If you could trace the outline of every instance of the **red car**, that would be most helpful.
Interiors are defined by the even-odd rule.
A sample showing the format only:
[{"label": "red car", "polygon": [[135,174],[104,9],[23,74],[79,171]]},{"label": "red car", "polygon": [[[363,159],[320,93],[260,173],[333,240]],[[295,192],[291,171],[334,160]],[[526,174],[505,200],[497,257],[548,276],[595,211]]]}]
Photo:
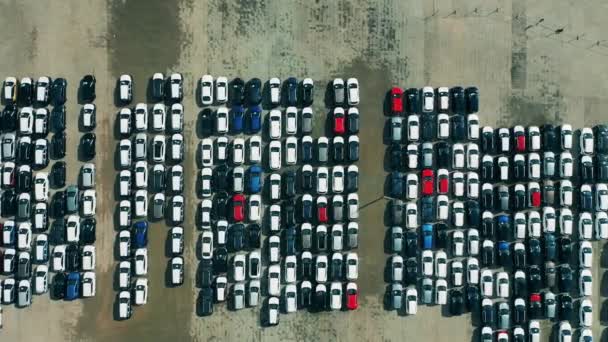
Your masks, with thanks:
[{"label": "red car", "polygon": [[422,194],[425,195],[431,195],[433,194],[434,182],[434,174],[433,170],[429,169],[424,169],[422,172]]},{"label": "red car", "polygon": [[236,222],[240,222],[244,220],[245,214],[245,196],[241,194],[235,194],[232,199],[233,216],[233,220]]},{"label": "red car", "polygon": [[447,194],[449,190],[449,175],[448,171],[444,169],[440,169],[439,171],[438,169],[437,184],[437,192],[440,194]]},{"label": "red car", "polygon": [[403,111],[403,91],[401,88],[397,87],[393,87],[391,90],[390,94],[391,100],[391,110],[394,115],[400,115]]},{"label": "red car", "polygon": [[321,197],[317,198],[317,219],[318,223],[326,223],[328,220],[327,199],[324,197]]},{"label": "red car", "polygon": [[346,305],[348,310],[354,310],[358,308],[358,291],[357,284],[352,282],[347,284],[346,295]]},{"label": "red car", "polygon": [[515,140],[515,150],[518,152],[526,152],[526,138],[524,128],[521,126],[515,126],[514,128],[514,132],[513,132]]},{"label": "red car", "polygon": [[541,194],[540,189],[536,188],[532,188],[531,187],[529,197],[530,195],[530,205],[533,207],[537,207],[537,208],[541,206]]},{"label": "red car", "polygon": [[345,132],[345,116],[344,109],[339,107],[338,107],[336,108],[335,108],[333,113],[334,125],[334,134],[339,135],[344,134]]}]

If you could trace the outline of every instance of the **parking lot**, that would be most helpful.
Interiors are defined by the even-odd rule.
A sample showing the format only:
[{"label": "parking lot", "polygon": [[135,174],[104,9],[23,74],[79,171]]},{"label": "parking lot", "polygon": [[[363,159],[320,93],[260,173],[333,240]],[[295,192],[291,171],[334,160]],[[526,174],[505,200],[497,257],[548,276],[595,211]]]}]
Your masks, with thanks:
[{"label": "parking lot", "polygon": [[[79,113],[74,91],[82,75],[93,72],[97,79],[97,264],[97,297],[70,302],[51,302],[47,296],[34,298],[32,307],[22,310],[6,307],[0,336],[8,341],[65,340],[122,341],[144,338],[148,341],[183,340],[401,340],[405,336],[432,341],[468,341],[473,331],[467,315],[455,318],[443,317],[439,307],[420,306],[416,317],[403,317],[382,308],[385,285],[382,276],[384,262],[382,217],[385,206],[382,187],[385,180],[382,103],[385,93],[394,83],[405,87],[475,85],[480,89],[480,118],[483,125],[504,126],[570,122],[577,128],[606,121],[604,111],[608,101],[606,81],[608,47],[601,40],[606,28],[606,9],[596,0],[577,6],[566,0],[527,2],[523,0],[425,1],[344,1],[311,3],[304,1],[245,3],[238,1],[179,1],[175,4],[162,1],[61,2],[49,7],[34,1],[0,0],[0,18],[5,27],[0,33],[0,75],[62,76],[68,80],[68,143],[79,139],[77,125],[69,123]],[[258,310],[245,309],[235,313],[218,306],[213,316],[204,319],[195,315],[195,250],[194,215],[198,202],[194,187],[185,188],[186,204],[186,280],[181,288],[166,288],[164,280],[167,261],[164,251],[167,226],[151,223],[149,239],[150,260],[148,305],[139,308],[131,320],[120,322],[113,319],[114,242],[113,209],[117,201],[112,195],[115,177],[113,125],[117,109],[111,101],[117,76],[129,72],[135,80],[133,103],[145,101],[145,81],[156,71],[183,73],[185,80],[185,184],[195,184],[197,169],[195,153],[199,140],[194,126],[199,111],[193,94],[197,80],[205,73],[243,78],[312,77],[318,87],[336,77],[357,77],[361,87],[361,143],[360,176],[359,309],[353,312],[302,313],[282,315],[279,327],[261,329]],[[594,317],[599,323],[606,294],[599,258],[605,258],[603,243],[594,242]],[[67,143],[66,164],[77,165],[76,144]],[[315,113],[325,113],[320,86],[315,94]],[[67,168],[67,178],[74,181],[79,168]],[[605,325],[595,324],[593,330],[598,341]],[[549,324],[543,326],[543,336],[549,336]],[[317,121],[314,135],[324,127]]]}]

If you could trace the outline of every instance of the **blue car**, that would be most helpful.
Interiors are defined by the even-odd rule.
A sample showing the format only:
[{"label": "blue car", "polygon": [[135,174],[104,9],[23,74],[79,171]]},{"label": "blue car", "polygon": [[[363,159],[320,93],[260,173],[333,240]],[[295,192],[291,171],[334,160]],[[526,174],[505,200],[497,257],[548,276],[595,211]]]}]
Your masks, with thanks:
[{"label": "blue car", "polygon": [[422,229],[423,250],[424,249],[432,249],[434,244],[434,230],[432,225],[430,224],[423,224]]},{"label": "blue car", "polygon": [[233,106],[231,112],[232,118],[232,122],[230,126],[233,132],[236,133],[242,133],[244,128],[244,110],[242,106]]},{"label": "blue car", "polygon": [[257,133],[261,131],[262,121],[262,111],[260,106],[259,105],[257,106],[251,107],[248,113],[248,130],[249,134],[252,134]]},{"label": "blue car", "polygon": [[263,172],[261,167],[257,165],[256,165],[249,167],[248,174],[248,182],[249,192],[252,193],[258,193],[261,191],[262,185],[262,172]]},{"label": "blue car", "polygon": [[497,219],[498,225],[498,239],[506,241],[510,239],[512,236],[511,230],[510,219],[508,215],[499,215]]},{"label": "blue car", "polygon": [[134,231],[134,244],[135,248],[143,248],[147,246],[148,240],[148,223],[145,221],[140,221],[135,223],[133,227]]},{"label": "blue car", "polygon": [[66,292],[65,296],[65,300],[72,300],[77,299],[79,295],[80,281],[80,273],[78,272],[71,272],[68,274],[67,281]]}]

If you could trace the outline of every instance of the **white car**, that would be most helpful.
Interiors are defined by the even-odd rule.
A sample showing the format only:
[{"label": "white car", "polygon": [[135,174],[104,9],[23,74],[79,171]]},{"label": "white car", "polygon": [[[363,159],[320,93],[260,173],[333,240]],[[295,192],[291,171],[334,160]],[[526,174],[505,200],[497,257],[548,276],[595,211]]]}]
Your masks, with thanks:
[{"label": "white car", "polygon": [[269,165],[271,170],[279,170],[281,167],[281,142],[276,140],[274,140],[270,142],[268,152],[269,150]]},{"label": "white car", "polygon": [[41,263],[46,263],[48,260],[48,253],[49,239],[47,234],[42,233],[37,235],[34,244],[35,248],[34,253],[34,262]]},{"label": "white car", "polygon": [[213,142],[210,138],[206,138],[201,141],[199,146],[200,160],[203,167],[208,167],[213,166]]},{"label": "white car", "polygon": [[560,322],[558,331],[559,337],[559,341],[562,342],[571,342],[572,340],[573,332],[570,323],[567,321],[563,321],[561,322]]},{"label": "white car", "polygon": [[581,212],[583,213],[579,213],[579,224],[578,228],[579,232],[579,237],[582,239],[588,240],[592,239],[593,233],[593,223],[591,213],[585,212]]},{"label": "white car", "polygon": [[269,237],[268,250],[268,254],[269,252],[268,258],[271,263],[276,263],[280,261],[280,247],[281,241],[279,236],[277,235],[273,235]]},{"label": "white car", "polygon": [[435,253],[435,273],[436,277],[441,278],[446,278],[447,276],[447,254],[443,251],[440,250]]},{"label": "white car", "polygon": [[82,278],[82,286],[81,291],[82,297],[87,298],[94,297],[96,293],[96,276],[94,272],[88,271],[83,273]]},{"label": "white car", "polygon": [[480,283],[482,296],[489,297],[493,297],[493,275],[491,270],[486,270],[481,271]]},{"label": "white car", "polygon": [[452,252],[453,256],[460,257],[464,255],[464,234],[462,231],[458,230],[453,232],[452,237]]},{"label": "white car", "polygon": [[5,278],[1,283],[2,294],[1,299],[2,297],[2,304],[12,304],[14,301],[16,291],[15,286],[15,279],[13,278]]},{"label": "white car", "polygon": [[477,170],[479,167],[480,157],[479,148],[477,144],[475,143],[468,143],[466,146],[466,158],[467,168],[471,170]]},{"label": "white car", "polygon": [[479,177],[477,173],[475,172],[468,172],[466,176],[467,190],[467,197],[471,199],[475,199],[479,198]]},{"label": "white car", "polygon": [[132,78],[130,75],[124,74],[120,76],[119,81],[119,98],[121,102],[126,103],[130,103],[132,99]]},{"label": "white car", "polygon": [[148,139],[146,133],[139,133],[135,136],[134,140],[132,156],[133,159],[142,161],[147,159],[147,153]]},{"label": "white car", "polygon": [[227,161],[228,155],[228,145],[229,141],[227,137],[221,136],[216,139],[215,143],[216,151],[216,155],[215,157],[218,161],[223,162]]},{"label": "white car", "polygon": [[596,212],[594,226],[595,224],[595,233],[596,239],[608,239],[608,215],[606,212],[600,211],[602,212]]},{"label": "white car", "polygon": [[556,230],[556,216],[555,209],[552,207],[543,207],[542,215],[543,217],[542,222],[543,228],[543,232],[554,233]]},{"label": "white car", "polygon": [[249,162],[254,163],[260,163],[262,158],[262,140],[260,136],[258,135],[253,135],[249,140],[248,146],[249,148]]},{"label": "white car", "polygon": [[346,254],[345,269],[346,267],[346,279],[350,281],[353,281],[358,279],[358,272],[359,264],[358,257],[357,253],[351,252]]},{"label": "white car", "polygon": [[227,102],[228,96],[228,81],[226,77],[220,76],[221,77],[217,77],[215,84],[215,102],[219,104],[222,104]]},{"label": "white car", "polygon": [[83,192],[82,199],[82,203],[80,207],[82,212],[82,216],[88,217],[93,216],[95,216],[96,212],[96,191],[93,189],[88,189]]},{"label": "white car", "polygon": [[80,232],[80,222],[79,217],[74,215],[71,215],[67,217],[65,225],[66,234],[66,238],[67,242],[72,243],[77,243],[79,242]]},{"label": "white car", "polygon": [[49,194],[49,190],[48,173],[44,172],[38,172],[34,177],[33,184],[34,182],[34,200],[44,202],[48,201]]},{"label": "white car", "polygon": [[[270,192],[269,190],[271,202],[272,201],[276,201],[280,200],[281,196],[281,175],[279,174],[274,173],[270,175]],[[302,172],[310,171],[312,174],[312,167],[309,165],[304,165],[302,169],[304,171]]]},{"label": "white car", "polygon": [[347,215],[349,220],[355,220],[359,218],[359,198],[357,193],[349,193],[347,197]]},{"label": "white car", "polygon": [[270,111],[269,118],[269,137],[272,139],[279,139],[281,138],[282,126],[282,119],[281,112],[278,110],[274,109]]},{"label": "white car", "polygon": [[91,245],[85,245],[82,250],[81,266],[83,271],[93,271],[95,268],[96,261],[95,257],[96,258],[95,246]]},{"label": "white car", "polygon": [[148,211],[148,194],[147,190],[137,190],[134,196],[134,213],[136,217],[144,217],[147,215]]},{"label": "white car", "polygon": [[331,229],[331,242],[332,250],[335,251],[341,251],[343,248],[343,239],[344,233],[342,224],[334,224]]},{"label": "white car", "polygon": [[467,231],[467,241],[468,243],[467,248],[469,255],[475,256],[479,254],[480,248],[479,243],[480,239],[479,236],[479,232],[477,229],[473,228],[469,228]]},{"label": "white car", "polygon": [[437,279],[435,283],[435,304],[439,305],[443,305],[447,304],[447,281],[444,279]]},{"label": "white car", "polygon": [[169,145],[168,151],[169,155],[169,160],[174,163],[178,163],[183,161],[183,157],[184,139],[183,135],[178,133],[174,133],[170,138],[168,143]]},{"label": "white car", "polygon": [[244,163],[245,155],[245,144],[244,139],[240,138],[235,138],[232,143],[232,161],[234,165],[240,165]]},{"label": "white car", "polygon": [[203,105],[209,105],[213,104],[213,77],[210,75],[203,75],[200,81],[200,100]]},{"label": "white car", "polygon": [[581,296],[591,296],[593,291],[593,278],[592,273],[590,269],[582,269],[580,270],[579,281],[579,292]]},{"label": "white car", "polygon": [[281,206],[277,204],[273,205],[272,204],[269,211],[270,215],[270,219],[269,217],[270,225],[270,231],[272,232],[276,232],[280,231],[281,227],[280,223],[281,219],[280,220],[281,214]]},{"label": "white car", "polygon": [[62,272],[65,270],[66,260],[66,246],[64,245],[57,245],[53,248],[52,257],[52,268],[54,272]]},{"label": "white car", "polygon": [[450,127],[449,116],[448,114],[444,114],[442,113],[437,115],[437,138],[440,139],[448,139],[450,135]]},{"label": "white car", "polygon": [[507,272],[498,272],[496,278],[496,288],[497,296],[503,298],[509,298],[509,277]]},{"label": "white car", "polygon": [[436,111],[444,113],[448,111],[449,107],[449,88],[447,87],[440,87],[437,89],[437,93],[438,99],[437,103],[438,107]]},{"label": "white car", "polygon": [[260,299],[261,288],[260,281],[256,279],[257,280],[252,280],[249,282],[248,291],[248,301],[247,305],[250,307],[257,307]]},{"label": "white car", "polygon": [[508,153],[511,151],[510,146],[510,133],[508,128],[499,128],[498,133],[498,153]]},{"label": "white car", "polygon": [[572,154],[569,152],[562,152],[560,155],[559,161],[560,169],[560,177],[563,178],[568,178],[573,176],[573,163]]},{"label": "white car", "polygon": [[279,302],[280,304],[279,298],[275,297],[270,297],[268,300],[267,310],[265,323],[272,326],[277,325],[279,322]]},{"label": "white car", "polygon": [[415,173],[408,173],[406,176],[406,199],[411,200],[417,200],[419,191],[418,188],[419,188],[419,184],[418,175]]},{"label": "white car", "polygon": [[344,189],[344,167],[342,166],[337,165],[332,168],[332,191],[335,193],[342,193]]},{"label": "white car", "polygon": [[223,302],[226,300],[227,296],[228,281],[226,277],[224,276],[217,276],[215,280],[215,292],[216,298],[214,299],[218,302]]},{"label": "white car", "polygon": [[464,203],[459,201],[457,201],[452,203],[452,222],[455,227],[463,227],[464,225]]},{"label": "white car", "polygon": [[532,211],[528,213],[528,236],[531,237],[536,238],[540,238],[542,233],[541,222],[540,214],[536,211]]},{"label": "white car", "polygon": [[216,121],[216,133],[223,134],[224,134],[228,133],[229,129],[228,108],[223,106],[217,109],[215,117]]},{"label": "white car", "polygon": [[327,281],[328,275],[328,260],[326,255],[317,255],[315,261],[315,279],[317,283],[323,283]]},{"label": "white car", "polygon": [[295,107],[287,107],[286,111],[285,112],[285,123],[286,121],[285,129],[285,133],[288,135],[293,135],[297,133],[297,129],[298,125],[297,120],[297,108]]},{"label": "white car", "polygon": [[350,106],[354,106],[359,104],[360,97],[359,92],[359,84],[357,79],[355,78],[351,78],[347,79],[347,91],[348,103]]},{"label": "white car", "polygon": [[593,341],[593,334],[591,329],[585,328],[583,329],[581,329],[580,334],[579,342],[582,342]]},{"label": "white car", "polygon": [[514,214],[513,218],[513,222],[514,238],[517,239],[525,239],[526,235],[526,215],[522,212],[518,212]]},{"label": "white car", "polygon": [[119,289],[127,289],[130,287],[131,283],[131,263],[128,261],[121,261],[119,264],[118,269],[119,278],[118,276]]},{"label": "white car", "polygon": [[455,169],[464,169],[465,165],[465,154],[464,145],[459,143],[456,143],[452,145],[452,168]]},{"label": "white car", "polygon": [[118,117],[119,125],[118,123],[119,129],[119,133],[124,136],[132,134],[131,133],[132,128],[132,123],[131,119],[132,115],[131,109],[127,108],[122,108],[117,115]]},{"label": "white car", "polygon": [[[49,114],[47,108],[38,108],[35,113],[34,117],[33,130],[33,134],[46,136],[48,133],[48,128]],[[83,108],[83,112],[94,110],[94,104],[85,104]]]},{"label": "white car", "polygon": [[138,278],[135,282],[134,290],[135,296],[134,303],[137,305],[144,305],[147,303],[148,293],[148,279],[146,278]]},{"label": "white car", "polygon": [[591,128],[587,127],[581,129],[580,136],[580,152],[583,154],[593,154],[594,150],[594,141],[593,132]]},{"label": "white car", "polygon": [[139,189],[146,188],[147,188],[148,182],[148,173],[147,162],[143,161],[139,161],[135,164],[134,171],[135,183],[135,187]]},{"label": "white car", "polygon": [[503,181],[508,181],[509,179],[509,159],[503,156],[498,158],[497,164],[498,168],[498,180]]},{"label": "white car", "polygon": [[328,170],[326,167],[320,167],[317,169],[316,178],[316,189],[318,194],[326,194],[328,190],[328,177],[329,179]]},{"label": "white car", "polygon": [[408,141],[414,142],[419,140],[420,138],[420,127],[419,116],[414,114],[413,115],[409,115],[407,118],[407,135]]},{"label": "white car", "polygon": [[433,276],[433,252],[429,250],[424,250],[422,253],[421,259],[422,267],[422,272],[424,276]]},{"label": "white car", "polygon": [[478,140],[479,138],[479,119],[477,115],[475,114],[470,114],[467,116],[468,138],[470,140]]},{"label": "white car", "polygon": [[284,302],[285,312],[288,313],[293,313],[297,311],[297,289],[296,285],[292,284],[290,284],[285,286],[284,296],[285,304]]},{"label": "white car", "polygon": [[418,146],[415,144],[410,144],[406,146],[407,154],[407,167],[412,170],[417,169],[418,167],[418,154],[419,154],[418,150]]},{"label": "white car", "polygon": [[[146,103],[138,103],[135,107],[134,116],[135,126],[135,131],[144,132],[148,129],[148,109]],[[123,112],[121,109],[121,118],[123,114]],[[126,114],[126,110],[124,113]]]},{"label": "white car", "polygon": [[605,183],[600,183],[595,185],[595,204],[596,210],[597,212],[604,211],[608,211],[608,187]]},{"label": "white car", "polygon": [[135,275],[139,276],[143,276],[147,275],[148,271],[148,253],[147,248],[139,248],[135,250],[135,251],[133,259],[134,265]]},{"label": "white car", "polygon": [[296,282],[297,275],[297,259],[295,255],[289,255],[285,257],[285,259],[283,265],[284,266],[283,279],[285,283],[292,284]]},{"label": "white car", "polygon": [[342,308],[342,284],[339,282],[332,282],[330,286],[330,298],[329,302],[331,310],[341,310]]},{"label": "white car", "polygon": [[568,180],[562,180],[560,183],[560,204],[563,206],[572,206],[573,204],[573,188],[572,183]]},{"label": "white car", "polygon": [[34,274],[34,293],[37,294],[42,294],[47,292],[48,290],[48,267],[45,265],[40,265],[36,267]]},{"label": "white car", "polygon": [[182,97],[183,97],[182,90],[183,78],[181,74],[179,73],[172,73],[169,78],[169,98],[175,101],[181,101]]},{"label": "white car", "polygon": [[122,230],[119,234],[118,241],[119,257],[123,259],[129,257],[131,253],[130,251],[131,249],[131,234],[129,230]]},{"label": "white car", "polygon": [[131,225],[132,220],[131,219],[131,202],[127,200],[122,200],[119,204],[119,226],[123,229],[128,229]]},{"label": "white car", "polygon": [[539,180],[541,177],[541,163],[540,156],[536,153],[529,153],[528,156],[528,175],[529,179],[534,180]]},{"label": "white car", "polygon": [[21,222],[18,227],[17,234],[17,246],[18,250],[30,250],[32,241],[32,231],[30,222]]},{"label": "white car", "polygon": [[541,135],[539,127],[535,126],[529,126],[528,129],[528,149],[531,151],[539,151],[541,148]]},{"label": "white car", "polygon": [[417,312],[417,308],[418,296],[416,288],[412,287],[408,287],[406,291],[405,299],[406,313],[409,315],[415,315]]},{"label": "white car", "polygon": [[281,270],[280,266],[275,264],[268,267],[268,294],[272,296],[279,296],[281,288],[280,284],[281,278]]},{"label": "white car", "polygon": [[202,259],[211,259],[213,256],[213,232],[209,230],[204,230],[201,234],[201,242],[200,246],[201,246],[200,254]]},{"label": "white car", "polygon": [[560,233],[564,235],[572,235],[573,231],[573,216],[571,210],[566,208],[561,208],[560,211],[559,220],[560,218]]},{"label": "white car", "polygon": [[590,268],[592,267],[593,259],[593,251],[592,247],[591,242],[587,241],[582,241],[580,242],[579,253],[579,264],[581,268]]},{"label": "white car", "polygon": [[414,229],[418,227],[418,208],[416,204],[414,203],[407,203],[406,206],[406,227],[409,229]]},{"label": "white car", "polygon": [[580,305],[580,325],[584,327],[591,327],[592,325],[593,316],[592,307],[592,303],[590,299],[586,298],[585,298],[581,300]]},{"label": "white car", "polygon": [[158,103],[153,106],[152,113],[152,125],[151,130],[155,132],[162,132],[165,130],[166,116],[166,110],[164,104],[160,103]]},{"label": "white car", "polygon": [[444,195],[439,195],[438,194],[436,204],[437,202],[437,220],[444,220],[442,221],[448,220],[449,216],[449,207],[448,196]]},{"label": "white car", "polygon": [[478,258],[470,257],[467,260],[467,282],[470,284],[479,284],[480,278],[480,271]]},{"label": "white car", "polygon": [[12,103],[17,101],[17,86],[18,88],[17,79],[14,77],[10,76],[5,78],[3,86],[3,97],[4,101],[8,103]]},{"label": "white car", "polygon": [[262,203],[260,195],[251,195],[249,198],[248,215],[249,221],[254,222],[256,222],[260,220],[261,216],[261,205]]},{"label": "white car", "polygon": [[422,111],[426,113],[434,112],[435,108],[434,107],[435,103],[434,94],[434,90],[433,88],[429,86],[425,86],[422,90]]},{"label": "white car", "polygon": [[31,135],[33,132],[33,128],[34,116],[32,107],[23,107],[19,113],[18,129],[18,133],[23,136],[24,135]]},{"label": "white car", "polygon": [[269,101],[271,105],[276,106],[280,104],[281,81],[278,78],[274,77],[269,79]]},{"label": "white car", "polygon": [[225,245],[227,240],[228,226],[228,222],[225,220],[218,220],[216,223],[216,238],[215,242],[219,245]]},{"label": "white car", "polygon": [[459,261],[452,261],[451,264],[452,282],[453,286],[462,286],[464,281],[464,270],[463,263]]},{"label": "white car", "polygon": [[131,140],[127,139],[122,139],[119,144],[119,156],[120,154],[119,160],[120,160],[119,164],[121,168],[128,168],[131,166],[132,158],[132,147]]},{"label": "white car", "polygon": [[298,155],[297,150],[298,146],[297,139],[296,137],[288,137],[285,141],[285,164],[288,165],[295,165],[297,162],[297,157]]},{"label": "white car", "polygon": [[243,254],[236,254],[233,259],[232,268],[232,276],[235,282],[240,282],[245,280],[246,274],[246,256]]}]

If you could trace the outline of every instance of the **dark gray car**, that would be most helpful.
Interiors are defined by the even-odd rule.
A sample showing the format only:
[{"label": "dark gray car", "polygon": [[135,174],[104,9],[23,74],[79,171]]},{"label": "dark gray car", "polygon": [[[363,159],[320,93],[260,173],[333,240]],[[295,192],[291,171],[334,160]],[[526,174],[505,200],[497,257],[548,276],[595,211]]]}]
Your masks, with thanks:
[{"label": "dark gray car", "polygon": [[153,197],[152,204],[152,213],[153,219],[157,219],[156,220],[160,219],[164,217],[165,205],[165,198],[164,194],[160,193],[158,193]]},{"label": "dark gray car", "polygon": [[78,212],[79,208],[79,192],[78,187],[74,185],[67,186],[65,204],[66,212],[69,213],[74,213]]},{"label": "dark gray car", "polygon": [[31,215],[31,207],[30,194],[28,193],[23,193],[19,194],[18,199],[17,212],[16,219],[21,221],[25,220],[29,220]]},{"label": "dark gray car", "polygon": [[312,133],[313,119],[313,114],[312,110],[308,110],[311,108],[304,108],[301,113],[301,117],[300,126],[302,134],[308,134]]},{"label": "dark gray car", "polygon": [[402,201],[398,199],[394,199],[392,200],[391,201],[391,221],[393,225],[401,225],[403,222],[403,213],[404,205],[403,201]]},{"label": "dark gray car", "polygon": [[401,253],[403,249],[403,230],[401,227],[397,226],[393,226],[391,229],[391,249],[393,253]]}]

